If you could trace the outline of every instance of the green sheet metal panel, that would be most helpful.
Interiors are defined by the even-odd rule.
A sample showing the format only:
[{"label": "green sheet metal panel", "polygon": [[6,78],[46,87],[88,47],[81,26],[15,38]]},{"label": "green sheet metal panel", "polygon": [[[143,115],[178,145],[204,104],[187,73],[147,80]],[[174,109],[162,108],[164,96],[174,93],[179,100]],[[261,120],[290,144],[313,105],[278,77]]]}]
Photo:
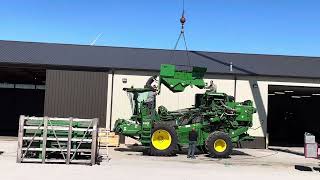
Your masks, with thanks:
[{"label": "green sheet metal panel", "polygon": [[182,92],[188,86],[195,86],[199,88],[203,88],[205,85],[203,78],[204,75],[206,71],[206,68],[197,67],[193,67],[192,71],[181,70],[177,70],[175,66],[176,65],[167,64],[163,64],[161,65],[160,74],[160,84],[164,84],[167,87],[173,92]]}]

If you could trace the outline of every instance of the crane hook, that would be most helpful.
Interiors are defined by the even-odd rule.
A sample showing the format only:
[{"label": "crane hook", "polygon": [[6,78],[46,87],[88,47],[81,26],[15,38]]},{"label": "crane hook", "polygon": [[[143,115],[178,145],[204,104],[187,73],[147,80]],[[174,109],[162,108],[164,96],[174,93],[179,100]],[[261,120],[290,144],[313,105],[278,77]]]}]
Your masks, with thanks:
[{"label": "crane hook", "polygon": [[181,33],[184,33],[184,25],[186,21],[186,19],[184,15],[184,9],[182,15],[180,19],[181,27]]}]

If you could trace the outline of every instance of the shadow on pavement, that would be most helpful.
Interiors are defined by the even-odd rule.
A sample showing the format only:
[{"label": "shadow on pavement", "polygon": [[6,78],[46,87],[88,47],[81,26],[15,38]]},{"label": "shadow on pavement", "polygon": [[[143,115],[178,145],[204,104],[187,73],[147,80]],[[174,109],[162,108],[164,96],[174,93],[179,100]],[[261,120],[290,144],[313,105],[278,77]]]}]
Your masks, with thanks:
[{"label": "shadow on pavement", "polygon": [[312,171],[312,168],[307,166],[297,165],[295,165],[295,169],[301,171]]},{"label": "shadow on pavement", "polygon": [[320,172],[320,167],[313,167],[313,170]]},{"label": "shadow on pavement", "polygon": [[114,148],[115,151],[128,152],[143,152],[147,149],[145,147],[141,146],[127,146],[129,147],[124,147]]},{"label": "shadow on pavement", "polygon": [[299,152],[288,149],[279,148],[269,147],[268,149],[270,150],[283,152],[292,154],[300,156],[304,156],[304,153]]},{"label": "shadow on pavement", "polygon": [[251,155],[246,153],[242,151],[237,150],[233,150],[232,154],[230,155],[234,155],[247,156],[251,156]]},{"label": "shadow on pavement", "polygon": [[[148,155],[147,150],[148,152],[147,148],[146,148],[142,146],[133,145],[125,147],[114,148],[115,151],[126,152],[137,152],[144,153],[141,155]],[[232,154],[230,155],[245,156],[252,156],[242,151],[238,150],[233,150]],[[188,153],[188,149],[186,148],[182,148],[182,150],[177,152],[177,154],[182,155],[187,155]],[[203,152],[197,149],[195,153],[197,155],[204,154],[208,154]]]}]

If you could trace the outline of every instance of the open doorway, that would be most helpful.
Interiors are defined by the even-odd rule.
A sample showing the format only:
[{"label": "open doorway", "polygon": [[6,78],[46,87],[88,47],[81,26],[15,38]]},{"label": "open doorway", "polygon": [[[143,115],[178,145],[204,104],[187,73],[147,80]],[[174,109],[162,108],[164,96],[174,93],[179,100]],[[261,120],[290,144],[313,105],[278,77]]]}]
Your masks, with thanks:
[{"label": "open doorway", "polygon": [[0,130],[0,136],[17,136],[19,124],[19,115],[38,116],[43,116],[44,107],[45,87],[45,70],[39,69],[22,68],[6,67],[0,67],[0,116],[1,114],[0,123],[1,123]]},{"label": "open doorway", "polygon": [[320,118],[318,114],[320,111],[319,105],[320,99],[320,88],[310,87],[284,86],[277,86],[273,85],[269,86],[268,101],[268,116],[267,131],[269,135],[269,146],[276,146],[301,147],[304,143],[304,133],[307,132],[311,133],[318,137],[317,141],[319,142],[320,132]]}]

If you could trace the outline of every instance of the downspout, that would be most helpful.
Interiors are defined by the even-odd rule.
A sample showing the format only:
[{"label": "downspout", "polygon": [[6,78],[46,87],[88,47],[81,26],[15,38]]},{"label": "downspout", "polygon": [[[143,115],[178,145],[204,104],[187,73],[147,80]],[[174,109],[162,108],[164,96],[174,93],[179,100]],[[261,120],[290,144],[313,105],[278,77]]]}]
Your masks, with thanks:
[{"label": "downspout", "polygon": [[111,70],[112,74],[111,89],[111,98],[110,102],[111,100],[110,105],[110,114],[109,119],[110,117],[109,122],[109,127],[111,132],[112,120],[113,105],[113,97],[114,83],[114,70]]},{"label": "downspout", "polygon": [[237,84],[237,77],[235,74],[234,79],[234,99],[236,103],[236,98]]}]

